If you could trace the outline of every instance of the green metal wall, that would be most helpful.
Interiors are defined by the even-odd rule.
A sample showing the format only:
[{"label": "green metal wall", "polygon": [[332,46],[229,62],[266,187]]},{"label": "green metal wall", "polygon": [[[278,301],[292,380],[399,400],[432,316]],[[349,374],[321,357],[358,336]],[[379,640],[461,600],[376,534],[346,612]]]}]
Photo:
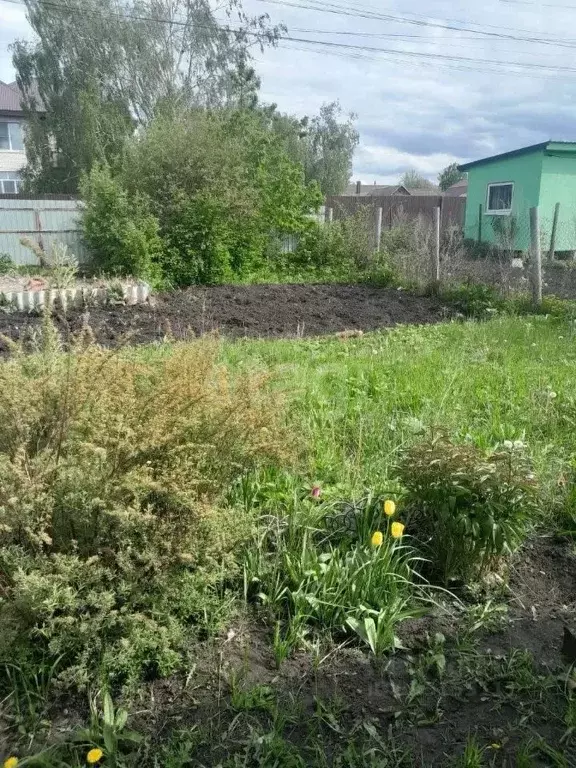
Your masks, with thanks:
[{"label": "green metal wall", "polygon": [[529,208],[539,204],[541,180],[544,155],[544,150],[488,162],[468,170],[468,188],[465,223],[465,237],[476,240],[478,236],[479,205],[482,204],[482,242],[498,242],[491,221],[496,217],[485,215],[488,183],[514,182],[512,213],[517,221],[516,250],[528,250],[530,243]]},{"label": "green metal wall", "polygon": [[[576,154],[566,152],[544,156],[543,163],[539,207],[540,225],[544,249],[548,250],[555,203],[560,203],[559,215],[556,240],[556,251],[576,250]],[[553,152],[554,145],[550,145],[550,151]]]}]

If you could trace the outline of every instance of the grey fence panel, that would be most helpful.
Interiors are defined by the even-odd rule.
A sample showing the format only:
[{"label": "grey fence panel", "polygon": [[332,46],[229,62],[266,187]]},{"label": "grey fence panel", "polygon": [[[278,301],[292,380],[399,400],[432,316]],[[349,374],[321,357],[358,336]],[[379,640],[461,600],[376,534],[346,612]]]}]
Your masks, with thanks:
[{"label": "grey fence panel", "polygon": [[79,200],[68,198],[63,199],[54,196],[32,197],[13,195],[0,195],[0,253],[7,253],[14,263],[21,265],[26,264],[37,264],[37,259],[31,250],[21,244],[21,238],[28,238],[42,246],[47,252],[54,243],[65,243],[71,252],[81,261],[88,260],[88,254],[82,241],[79,217],[82,204]]}]

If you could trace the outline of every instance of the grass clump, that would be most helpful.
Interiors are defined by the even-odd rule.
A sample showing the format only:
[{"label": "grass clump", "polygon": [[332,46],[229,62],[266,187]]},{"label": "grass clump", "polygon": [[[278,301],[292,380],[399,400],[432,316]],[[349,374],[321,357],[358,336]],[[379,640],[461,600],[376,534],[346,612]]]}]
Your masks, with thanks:
[{"label": "grass clump", "polygon": [[520,441],[507,441],[497,451],[488,453],[469,443],[456,443],[441,435],[413,445],[405,454],[400,466],[400,478],[407,491],[406,501],[410,516],[409,530],[420,543],[434,576],[446,584],[456,581],[467,583],[479,579],[494,567],[499,557],[511,552],[523,542],[530,522],[535,523],[538,513],[536,486],[532,469],[524,454],[524,444]]},{"label": "grass clump", "polygon": [[374,503],[354,507],[355,517],[352,529],[345,533],[333,527],[333,511],[330,506],[317,512],[315,525],[313,515],[295,512],[285,518],[274,518],[259,540],[249,548],[246,558],[245,579],[249,592],[266,606],[273,620],[286,623],[287,628],[283,637],[277,624],[274,642],[276,657],[281,660],[312,628],[337,638],[347,635],[358,636],[376,655],[395,647],[395,627],[404,619],[419,615],[421,611],[416,594],[418,577],[415,572],[413,552],[402,543],[403,525],[398,521],[389,523],[384,519],[383,507],[379,503],[380,515],[374,515]]},{"label": "grass clump", "polygon": [[0,657],[30,661],[43,652],[61,659],[59,677],[64,684],[84,687],[95,677],[130,684],[142,678],[169,673],[179,667],[184,639],[191,628],[210,629],[217,625],[222,584],[236,573],[235,547],[250,533],[249,518],[225,512],[218,502],[226,488],[249,467],[284,454],[285,439],[264,377],[241,373],[234,377],[218,361],[218,344],[210,341],[178,347],[171,356],[152,364],[108,353],[94,346],[68,355],[57,351],[12,360],[0,366],[0,525],[3,539],[0,562],[2,584]]}]

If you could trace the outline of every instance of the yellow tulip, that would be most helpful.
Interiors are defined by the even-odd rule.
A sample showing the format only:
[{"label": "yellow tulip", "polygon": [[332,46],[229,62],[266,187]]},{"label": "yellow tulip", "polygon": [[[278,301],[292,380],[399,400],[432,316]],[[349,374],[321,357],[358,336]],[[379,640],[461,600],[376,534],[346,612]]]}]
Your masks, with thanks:
[{"label": "yellow tulip", "polygon": [[373,547],[378,547],[382,545],[383,541],[383,535],[381,531],[375,531],[372,536],[371,539],[371,543]]},{"label": "yellow tulip", "polygon": [[384,509],[385,515],[389,517],[394,515],[396,508],[395,501],[389,499],[384,501]]},{"label": "yellow tulip", "polygon": [[95,764],[99,762],[102,758],[104,754],[102,750],[98,748],[95,748],[90,750],[87,754],[86,759],[89,764]]},{"label": "yellow tulip", "polygon": [[393,522],[391,526],[391,536],[395,539],[401,538],[403,534],[405,527],[404,523],[398,522]]},{"label": "yellow tulip", "polygon": [[19,762],[18,758],[14,756],[11,756],[5,760],[3,764],[3,768],[16,768]]}]

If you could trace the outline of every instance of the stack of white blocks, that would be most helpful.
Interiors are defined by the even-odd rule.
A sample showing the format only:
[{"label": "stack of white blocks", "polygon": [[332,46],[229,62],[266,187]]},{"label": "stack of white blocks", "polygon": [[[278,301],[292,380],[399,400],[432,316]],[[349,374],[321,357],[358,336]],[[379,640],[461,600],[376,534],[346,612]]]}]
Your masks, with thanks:
[{"label": "stack of white blocks", "polygon": [[[106,303],[110,293],[110,289],[105,287],[80,287],[78,288],[41,290],[35,291],[18,291],[1,293],[0,298],[4,296],[4,301],[10,303],[18,310],[25,311],[43,307],[47,304],[52,306],[56,300],[64,308],[76,306],[80,307],[87,304]],[[145,282],[135,285],[123,285],[124,301],[129,305],[143,303],[150,297],[150,287]]]}]

